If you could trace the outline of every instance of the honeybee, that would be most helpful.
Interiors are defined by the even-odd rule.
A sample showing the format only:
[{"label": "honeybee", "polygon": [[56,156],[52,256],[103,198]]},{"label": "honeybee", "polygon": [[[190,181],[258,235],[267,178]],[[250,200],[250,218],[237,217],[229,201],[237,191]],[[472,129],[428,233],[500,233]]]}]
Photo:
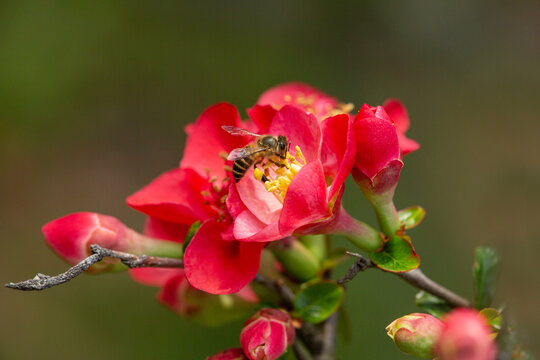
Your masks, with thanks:
[{"label": "honeybee", "polygon": [[[229,153],[227,160],[234,161],[233,166],[233,177],[236,182],[240,181],[252,164],[255,167],[266,159],[271,162],[280,167],[284,166],[278,161],[286,159],[286,155],[290,145],[286,137],[282,135],[275,136],[271,135],[260,135],[237,127],[225,125],[221,128],[233,135],[256,137],[256,140],[242,148],[236,148]],[[261,180],[264,182],[268,181],[267,177],[263,175]]]}]

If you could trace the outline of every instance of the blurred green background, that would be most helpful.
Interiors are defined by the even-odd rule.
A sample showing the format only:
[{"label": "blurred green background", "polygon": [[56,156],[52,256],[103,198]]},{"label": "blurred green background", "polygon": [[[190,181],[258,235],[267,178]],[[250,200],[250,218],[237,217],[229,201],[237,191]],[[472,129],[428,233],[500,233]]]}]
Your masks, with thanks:
[{"label": "blurred green background", "polygon": [[[49,220],[71,212],[86,210],[114,215],[136,229],[141,229],[144,217],[124,205],[124,199],[160,173],[177,165],[184,145],[184,125],[213,103],[224,100],[236,104],[242,111],[254,103],[261,92],[276,84],[298,79],[315,86],[345,102],[379,104],[389,97],[401,98],[411,114],[412,126],[408,135],[422,144],[421,151],[408,155],[396,197],[398,208],[420,203],[429,211],[423,224],[411,233],[425,273],[463,295],[472,296],[471,268],[473,249],[478,244],[492,244],[502,253],[503,263],[497,298],[534,352],[539,353],[539,294],[536,260],[539,252],[540,221],[540,3],[536,1],[419,1],[236,1],[158,2],[118,1],[1,1],[0,6],[0,282],[28,279],[38,272],[55,275],[67,266],[45,247],[39,228]],[[133,283],[126,274],[82,277],[71,283],[35,294],[0,289],[0,359],[150,359],[199,359],[237,344],[241,322],[211,330],[174,315],[154,301],[155,289]],[[416,311],[413,301],[415,291],[396,277],[370,270],[354,280],[347,293],[346,302],[354,332],[350,345],[338,344],[339,359],[406,359],[388,339],[383,328],[397,316]],[[371,210],[351,183],[344,204],[356,217],[373,221]]]}]

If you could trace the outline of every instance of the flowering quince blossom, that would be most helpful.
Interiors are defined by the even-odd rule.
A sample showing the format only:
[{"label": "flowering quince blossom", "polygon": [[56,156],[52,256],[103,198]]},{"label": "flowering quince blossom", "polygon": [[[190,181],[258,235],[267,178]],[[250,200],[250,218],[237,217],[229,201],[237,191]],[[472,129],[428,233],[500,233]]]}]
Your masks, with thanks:
[{"label": "flowering quince blossom", "polygon": [[360,187],[374,193],[393,192],[399,178],[401,169],[403,165],[402,156],[418,149],[419,144],[404,135],[409,126],[409,119],[406,109],[399,101],[391,99],[386,101],[384,106],[372,107],[366,104],[361,107],[354,120],[353,126],[356,143],[357,154],[352,173]]},{"label": "flowering quince blossom", "polygon": [[271,360],[279,358],[294,341],[295,335],[295,330],[291,318],[288,313],[277,309],[267,308],[260,310],[249,319],[245,323],[240,336],[240,340],[242,348],[250,360]]},{"label": "flowering quince blossom", "polygon": [[[214,106],[209,109],[216,117],[212,119],[201,117],[194,126],[189,128],[187,147],[180,167],[196,165],[218,179],[225,175],[223,159],[220,155],[242,146],[253,140],[227,134],[221,127],[225,125],[242,127],[258,133],[286,136],[295,152],[287,155],[287,164],[283,167],[266,168],[266,175],[269,180],[264,184],[249,171],[238,183],[229,182],[226,200],[226,211],[221,212],[219,219],[213,218],[204,221],[188,246],[184,258],[187,278],[192,285],[207,292],[219,294],[236,292],[252,280],[258,270],[260,254],[266,242],[277,240],[296,234],[335,233],[365,235],[366,230],[348,215],[341,206],[343,183],[353,165],[355,156],[354,139],[350,130],[352,122],[348,114],[339,114],[322,120],[302,107],[287,104],[278,109],[262,104],[258,104],[247,111],[252,119],[240,124],[238,112],[230,105],[221,103],[219,111]],[[205,159],[205,165],[201,165],[201,158]],[[239,147],[238,139],[244,141]],[[221,186],[227,186],[227,182],[223,181]]]},{"label": "flowering quince blossom", "polygon": [[438,341],[436,347],[436,354],[439,360],[494,360],[496,357],[496,347],[492,337],[490,328],[485,319],[480,313],[472,309],[466,308],[457,308],[443,318],[443,327]]}]

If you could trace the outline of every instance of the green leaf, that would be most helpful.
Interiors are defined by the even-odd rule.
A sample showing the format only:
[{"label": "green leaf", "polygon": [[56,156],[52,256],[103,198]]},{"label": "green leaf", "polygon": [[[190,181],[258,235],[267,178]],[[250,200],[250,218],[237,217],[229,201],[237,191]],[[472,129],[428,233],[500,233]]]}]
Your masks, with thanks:
[{"label": "green leaf", "polygon": [[495,289],[496,274],[500,260],[499,256],[495,250],[489,247],[483,246],[475,248],[475,256],[473,268],[475,297],[475,307],[478,309],[482,309],[491,305]]},{"label": "green leaf", "polygon": [[417,293],[415,300],[415,304],[423,310],[432,315],[438,318],[440,318],[445,314],[449,312],[452,308],[448,305],[447,305],[445,301],[435,296],[423,291]]},{"label": "green leaf", "polygon": [[398,212],[399,220],[402,226],[406,229],[410,229],[415,227],[419,225],[422,221],[426,213],[425,209],[420,206],[411,206]]},{"label": "green leaf", "polygon": [[370,254],[370,258],[377,266],[383,270],[391,272],[404,272],[419,268],[420,260],[413,247],[410,241],[410,238],[406,236],[401,237],[399,236],[392,236],[385,244],[382,250]]},{"label": "green leaf", "polygon": [[497,309],[493,308],[485,308],[480,311],[480,312],[485,318],[494,331],[498,333],[501,329],[503,321],[503,318],[501,313],[502,312]]},{"label": "green leaf", "polygon": [[201,222],[199,221],[195,221],[190,227],[186,236],[184,240],[183,247],[184,252],[197,231],[200,227],[201,226]]},{"label": "green leaf", "polygon": [[298,293],[294,300],[294,307],[297,315],[306,321],[313,323],[319,323],[325,320],[337,310],[341,304],[343,297],[343,288],[334,282],[328,281],[321,281],[305,288]]}]

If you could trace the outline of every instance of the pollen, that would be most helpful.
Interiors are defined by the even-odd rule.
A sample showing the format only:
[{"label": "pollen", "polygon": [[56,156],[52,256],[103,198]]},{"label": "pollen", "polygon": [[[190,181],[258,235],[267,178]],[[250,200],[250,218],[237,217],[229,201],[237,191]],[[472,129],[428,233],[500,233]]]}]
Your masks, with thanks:
[{"label": "pollen", "polygon": [[280,161],[267,161],[263,166],[264,172],[257,168],[254,171],[254,177],[259,181],[266,179],[264,182],[265,189],[269,192],[273,193],[278,200],[283,203],[285,197],[289,186],[294,178],[306,163],[306,160],[300,148],[297,145],[295,148],[296,152],[294,156],[288,152],[285,159],[280,159]]}]

